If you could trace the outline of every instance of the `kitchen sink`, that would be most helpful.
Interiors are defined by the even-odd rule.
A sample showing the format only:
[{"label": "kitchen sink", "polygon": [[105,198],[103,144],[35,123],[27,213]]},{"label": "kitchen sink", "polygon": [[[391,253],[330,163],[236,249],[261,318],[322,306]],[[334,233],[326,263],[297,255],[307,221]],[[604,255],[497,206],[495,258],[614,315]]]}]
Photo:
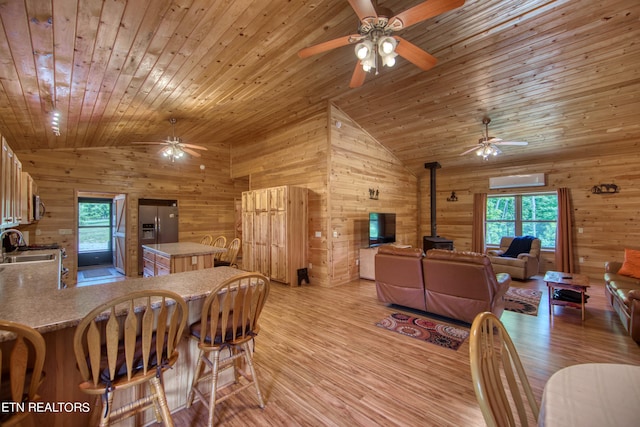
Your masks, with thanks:
[{"label": "kitchen sink", "polygon": [[42,261],[49,261],[55,259],[55,254],[22,254],[20,255],[5,255],[4,259],[4,263],[24,263]]}]

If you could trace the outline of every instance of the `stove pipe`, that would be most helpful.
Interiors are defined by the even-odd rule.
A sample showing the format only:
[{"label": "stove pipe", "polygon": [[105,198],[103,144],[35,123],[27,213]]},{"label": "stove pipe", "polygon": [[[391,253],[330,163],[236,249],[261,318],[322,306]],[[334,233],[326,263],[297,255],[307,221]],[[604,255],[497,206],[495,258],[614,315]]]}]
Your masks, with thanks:
[{"label": "stove pipe", "polygon": [[436,170],[442,167],[438,162],[431,162],[423,164],[426,169],[430,169],[430,209],[431,237],[437,237],[436,210]]}]

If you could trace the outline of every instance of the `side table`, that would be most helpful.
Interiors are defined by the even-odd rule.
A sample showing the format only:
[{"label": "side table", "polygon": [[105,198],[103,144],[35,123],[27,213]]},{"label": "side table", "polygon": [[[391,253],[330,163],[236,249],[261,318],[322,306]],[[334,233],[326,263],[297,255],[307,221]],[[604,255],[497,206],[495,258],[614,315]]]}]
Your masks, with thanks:
[{"label": "side table", "polygon": [[[554,314],[553,309],[553,305],[566,306],[581,309],[582,321],[585,319],[585,294],[590,286],[588,276],[581,274],[557,272],[558,271],[547,271],[543,279],[546,283],[548,289],[549,311],[550,316]],[[553,296],[555,289],[571,290],[580,293],[581,297],[581,301],[580,303],[562,300],[553,298]]]}]

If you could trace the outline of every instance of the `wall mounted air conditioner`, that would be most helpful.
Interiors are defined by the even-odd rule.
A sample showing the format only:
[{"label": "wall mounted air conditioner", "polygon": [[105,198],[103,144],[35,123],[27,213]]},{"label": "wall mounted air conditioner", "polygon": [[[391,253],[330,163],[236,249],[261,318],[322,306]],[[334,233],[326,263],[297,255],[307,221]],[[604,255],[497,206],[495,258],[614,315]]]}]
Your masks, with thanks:
[{"label": "wall mounted air conditioner", "polygon": [[516,175],[497,177],[489,177],[489,189],[495,189],[513,188],[524,187],[528,187],[545,186],[545,177],[544,173],[534,173],[536,174]]}]

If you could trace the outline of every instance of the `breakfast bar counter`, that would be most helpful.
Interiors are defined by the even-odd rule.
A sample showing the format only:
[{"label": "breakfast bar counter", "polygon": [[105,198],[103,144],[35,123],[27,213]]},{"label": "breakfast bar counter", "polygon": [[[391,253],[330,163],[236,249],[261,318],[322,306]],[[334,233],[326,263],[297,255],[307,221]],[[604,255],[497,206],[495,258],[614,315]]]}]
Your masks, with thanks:
[{"label": "breakfast bar counter", "polygon": [[[59,405],[69,403],[76,404],[82,402],[94,403],[90,397],[79,390],[78,385],[82,380],[76,366],[73,350],[73,337],[76,325],[95,307],[114,298],[133,291],[149,289],[166,289],[176,292],[187,301],[189,308],[188,324],[198,320],[204,299],[216,285],[227,279],[244,272],[228,267],[211,268],[151,278],[138,278],[112,283],[81,287],[58,289],[55,276],[40,264],[30,263],[32,265],[10,266],[0,265],[0,318],[29,325],[43,334],[46,343],[45,380],[39,391],[41,401]],[[195,341],[184,339],[179,349],[180,355],[177,364],[164,374],[165,388],[169,405],[172,411],[184,406],[192,368],[197,360],[197,347]],[[44,411],[33,414],[37,425],[87,425],[89,414],[81,411],[64,412]],[[116,400],[126,401],[130,397],[125,389]],[[139,423],[145,424],[152,419],[145,416]],[[0,344],[6,337],[0,336]]]}]

